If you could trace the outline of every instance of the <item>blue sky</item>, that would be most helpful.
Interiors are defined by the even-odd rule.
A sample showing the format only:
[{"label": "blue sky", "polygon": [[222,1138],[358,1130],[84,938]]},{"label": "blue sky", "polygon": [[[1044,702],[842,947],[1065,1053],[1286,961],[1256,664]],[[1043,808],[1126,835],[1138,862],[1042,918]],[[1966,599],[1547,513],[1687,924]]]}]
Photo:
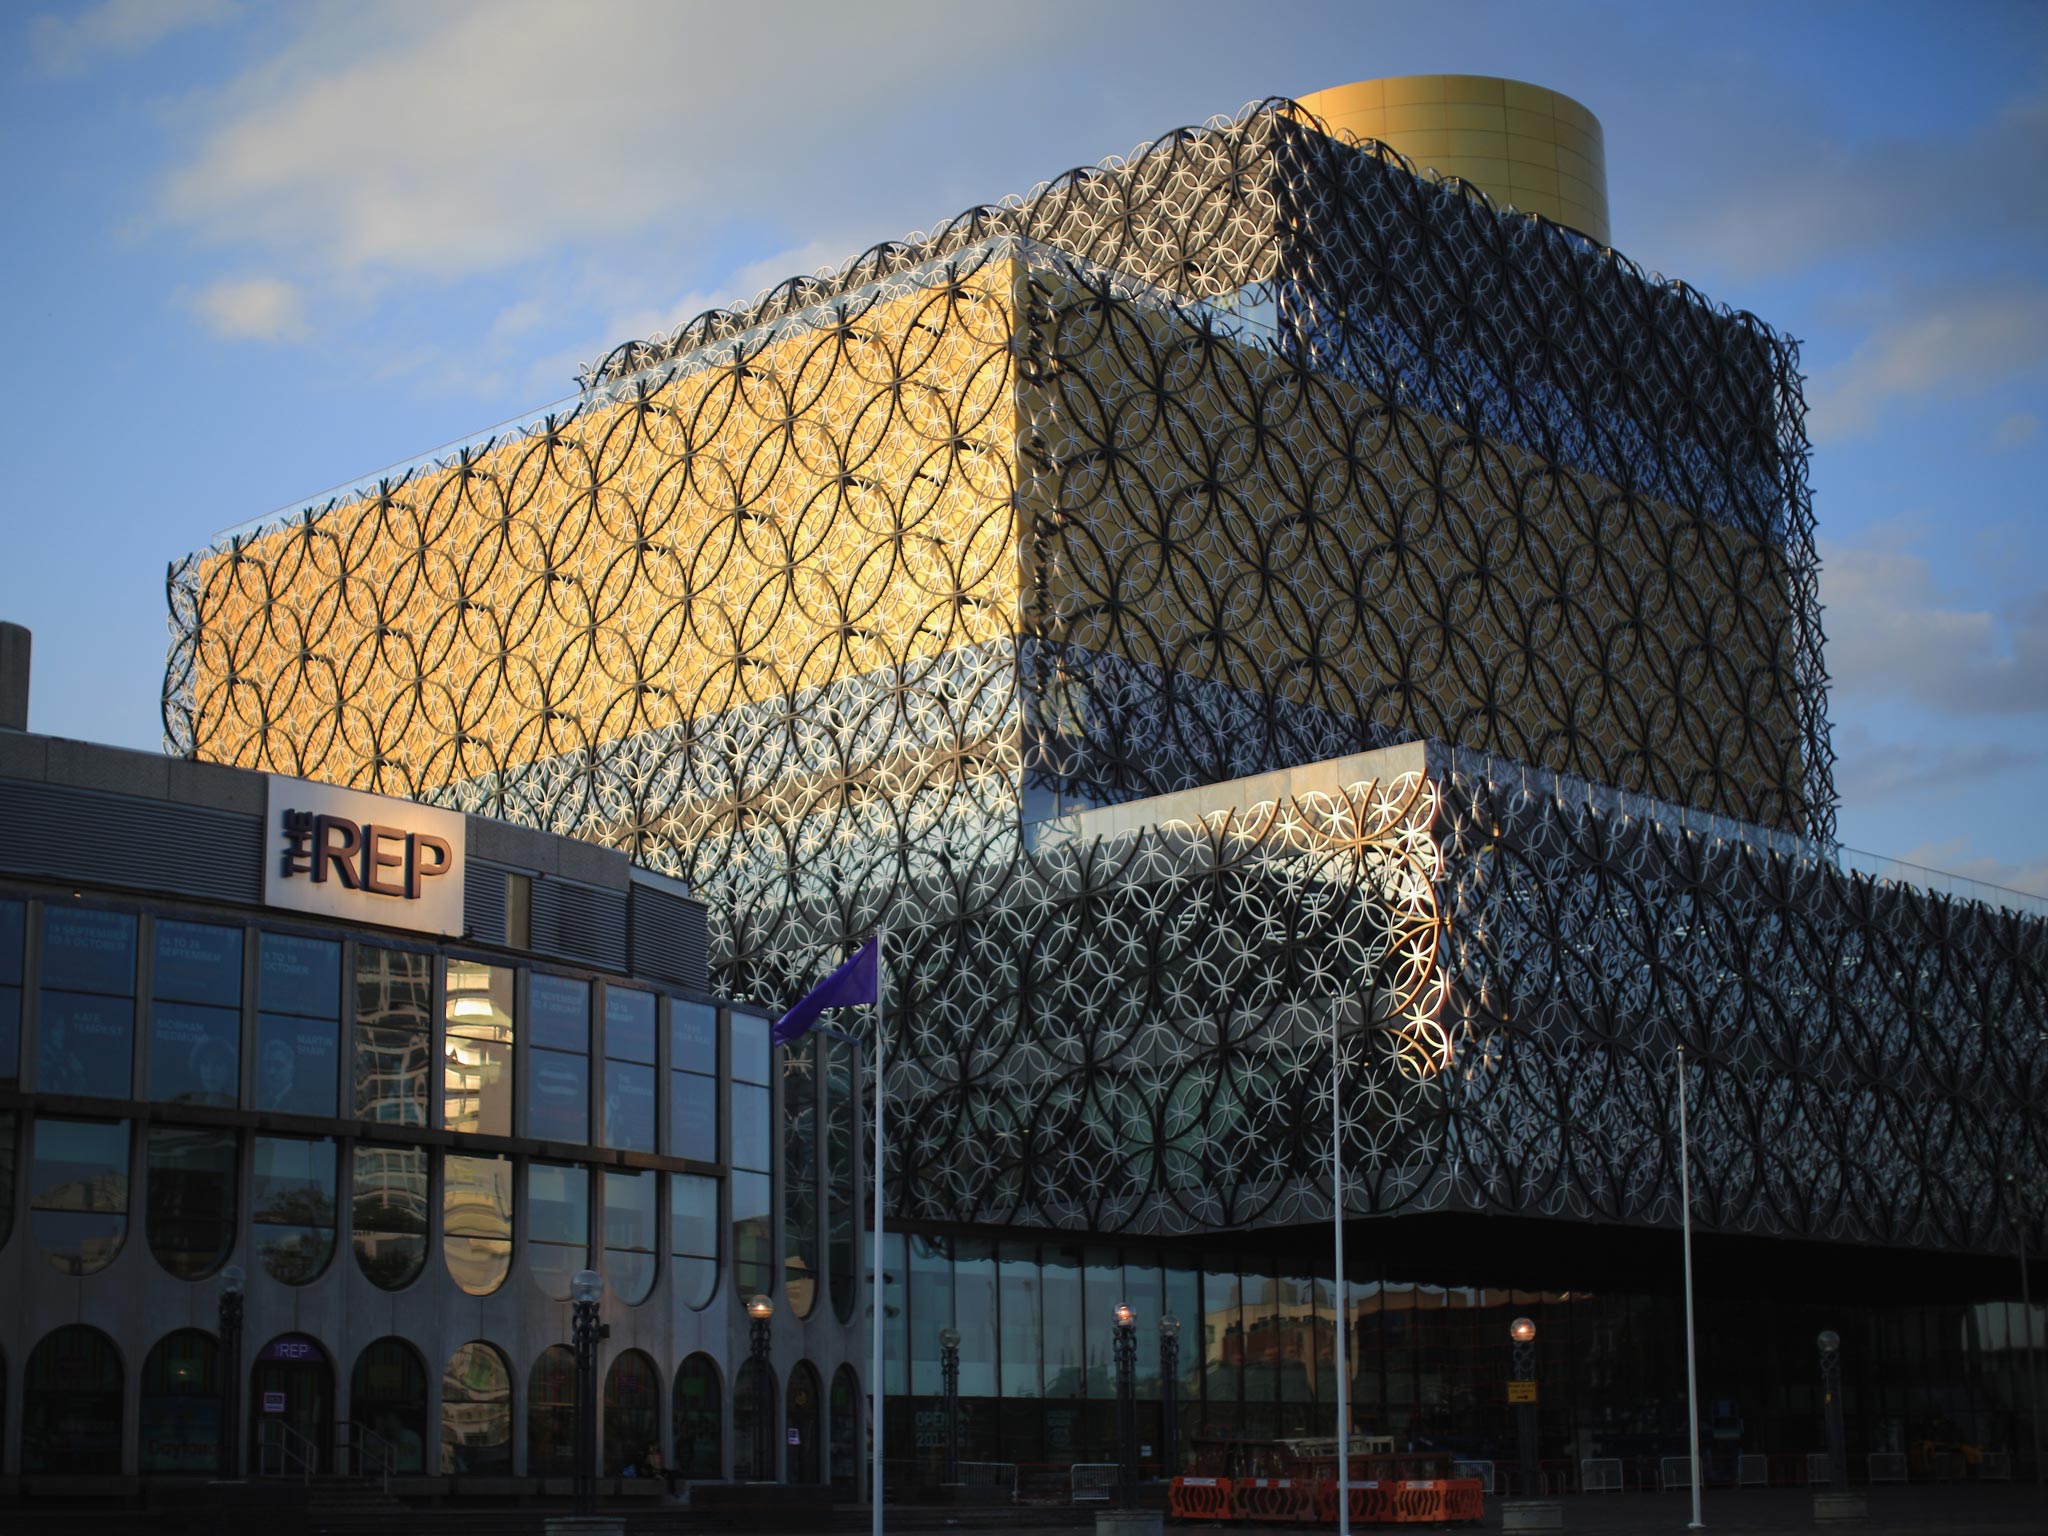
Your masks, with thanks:
[{"label": "blue sky", "polygon": [[1454,71],[1522,77],[1575,95],[1604,121],[1617,246],[1804,341],[1845,844],[2048,895],[2048,5],[1160,4],[1034,0],[1032,6],[616,3],[240,4],[235,0],[119,0],[41,7],[30,1],[0,16],[0,162],[5,164],[6,411],[18,440],[6,495],[0,614],[36,631],[35,729],[150,748],[158,745],[165,563],[219,531],[562,398],[582,361],[704,309],[1250,100],[1387,74]]}]

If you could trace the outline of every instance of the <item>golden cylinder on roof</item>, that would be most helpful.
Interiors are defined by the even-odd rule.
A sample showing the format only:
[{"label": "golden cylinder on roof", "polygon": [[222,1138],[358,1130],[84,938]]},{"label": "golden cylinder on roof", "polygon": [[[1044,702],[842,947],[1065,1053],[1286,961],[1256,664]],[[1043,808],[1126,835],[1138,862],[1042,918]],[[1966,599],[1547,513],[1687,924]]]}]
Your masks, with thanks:
[{"label": "golden cylinder on roof", "polygon": [[1602,128],[1596,116],[1578,101],[1541,86],[1501,78],[1466,75],[1412,75],[1357,82],[1300,96],[1297,104],[1335,131],[1382,142],[1420,166],[1447,178],[1456,176],[1484,191],[1496,204],[1542,215],[1605,246],[1611,243]]}]

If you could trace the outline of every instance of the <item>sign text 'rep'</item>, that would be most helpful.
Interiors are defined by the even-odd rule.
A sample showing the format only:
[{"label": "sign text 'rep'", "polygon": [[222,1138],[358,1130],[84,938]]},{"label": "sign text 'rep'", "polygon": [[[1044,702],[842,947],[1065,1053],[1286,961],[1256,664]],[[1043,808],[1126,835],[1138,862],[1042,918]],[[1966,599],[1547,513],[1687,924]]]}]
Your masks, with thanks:
[{"label": "sign text 'rep'", "polygon": [[265,903],[324,915],[458,936],[464,929],[462,880],[445,878],[456,873],[464,853],[465,820],[462,814],[331,786],[272,776],[268,782],[268,843],[265,876]]}]

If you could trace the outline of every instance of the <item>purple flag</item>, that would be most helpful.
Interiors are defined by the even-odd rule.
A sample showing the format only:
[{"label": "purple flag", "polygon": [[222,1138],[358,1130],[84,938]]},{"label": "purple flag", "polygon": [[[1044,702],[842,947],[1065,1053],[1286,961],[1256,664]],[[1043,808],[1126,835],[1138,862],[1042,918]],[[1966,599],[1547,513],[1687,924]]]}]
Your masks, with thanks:
[{"label": "purple flag", "polygon": [[820,1014],[828,1008],[878,1002],[879,960],[879,938],[872,938],[797,1003],[773,1027],[771,1036],[773,1043],[786,1045],[802,1037],[816,1022]]}]

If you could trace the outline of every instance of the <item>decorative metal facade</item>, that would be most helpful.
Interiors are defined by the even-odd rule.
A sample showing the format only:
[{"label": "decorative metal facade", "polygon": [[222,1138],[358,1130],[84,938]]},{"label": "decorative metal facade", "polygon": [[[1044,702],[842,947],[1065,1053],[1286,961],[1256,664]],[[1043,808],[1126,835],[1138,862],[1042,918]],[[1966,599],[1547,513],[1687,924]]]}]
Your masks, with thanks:
[{"label": "decorative metal facade", "polygon": [[[1846,1000],[1801,955],[1708,943],[1779,880],[1837,934],[1855,891],[1823,868],[1834,803],[1796,348],[1764,326],[1372,147],[1336,142],[1279,101],[1158,143],[613,354],[590,371],[578,402],[522,431],[219,543],[172,566],[165,722],[171,751],[425,798],[605,841],[688,879],[712,909],[719,985],[765,1002],[789,998],[886,916],[897,970],[898,1209],[924,1217],[1163,1232],[1302,1218],[1318,1201],[1313,1105],[1333,1017],[1364,1021],[1348,1083],[1360,1210],[1455,1204],[1670,1220],[1669,1137],[1650,1083],[1667,1020],[1700,1031],[1703,1112],[1719,1137],[1788,1130],[1772,1147],[1725,1148],[1707,1187],[1725,1226],[1978,1242],[1996,1203],[1953,1159],[2030,1136],[2037,1180],[2041,1105],[2016,1001],[1982,1017],[2015,1068],[2002,1109],[1936,1072],[1946,1030],[1913,994],[1872,1030],[1893,1084],[1921,1083],[1969,1129],[1920,1180],[1861,1187],[1805,1103],[1856,1104]],[[1056,829],[1099,808],[1424,739],[1649,798],[1674,837],[1688,818],[1740,823],[1759,863],[1711,867],[1734,884],[1629,886],[1553,813],[1515,809],[1515,860],[1475,831],[1496,801],[1452,772],[1337,785],[1235,817],[1074,842]],[[2012,930],[2013,997],[2040,995],[2037,928]],[[1633,924],[1666,933],[1650,987],[1622,966]],[[1962,932],[1901,938],[1917,966],[1978,967],[1943,948]],[[1591,904],[1562,928],[1539,892],[1562,884]],[[1906,921],[1872,898],[1866,948]],[[1765,1021],[1784,1017],[1804,1044],[1781,1059]],[[1920,1124],[1885,1085],[1869,1101]]]}]

